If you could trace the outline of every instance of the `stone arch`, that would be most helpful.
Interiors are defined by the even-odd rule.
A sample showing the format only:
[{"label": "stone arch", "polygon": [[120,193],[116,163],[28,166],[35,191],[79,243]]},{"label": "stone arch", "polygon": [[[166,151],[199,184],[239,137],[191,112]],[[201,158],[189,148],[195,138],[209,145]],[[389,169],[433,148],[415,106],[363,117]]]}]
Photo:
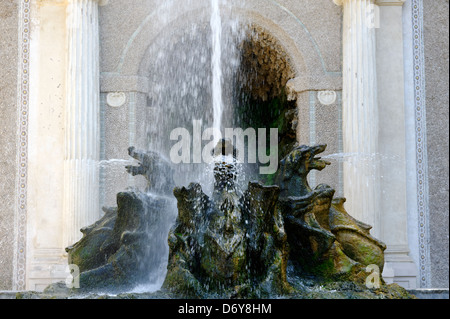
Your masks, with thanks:
[{"label": "stone arch", "polygon": [[[339,74],[328,71],[319,48],[308,30],[299,18],[275,1],[249,0],[244,3],[237,1],[229,1],[230,8],[233,10],[233,14],[237,14],[249,23],[257,25],[268,31],[282,46],[284,51],[289,56],[295,71],[295,77],[301,78],[302,85],[306,88],[326,83],[328,88],[335,85],[334,78],[340,78]],[[142,75],[142,71],[146,66],[142,63],[148,58],[148,48],[158,35],[166,28],[175,26],[193,19],[197,21],[209,21],[209,10],[207,2],[187,1],[176,10],[176,14],[167,16],[170,9],[168,5],[163,4],[146,17],[132,35],[122,52],[113,74],[129,76]]]},{"label": "stone arch", "polygon": [[[245,1],[228,0],[226,8],[222,7],[222,15],[230,12],[240,18],[244,23],[253,25],[264,30],[280,47],[281,54],[285,54],[286,58],[289,62],[293,72],[287,87],[289,99],[297,102],[299,112],[304,113],[309,112],[310,104],[303,93],[327,90],[342,90],[342,80],[341,73],[328,70],[321,51],[305,24],[294,14],[275,0],[249,0]],[[209,24],[210,14],[209,2],[201,1],[193,1],[173,2],[169,1],[163,3],[144,18],[129,39],[121,54],[116,67],[109,75],[118,76],[133,77],[140,82],[139,87],[140,92],[149,92],[151,87],[148,70],[153,57],[152,46],[159,37],[163,37],[166,32],[194,23]],[[309,120],[302,118],[302,132],[297,129],[297,141],[304,143],[310,143],[310,135]],[[171,3],[177,5],[176,10],[172,10]]]}]

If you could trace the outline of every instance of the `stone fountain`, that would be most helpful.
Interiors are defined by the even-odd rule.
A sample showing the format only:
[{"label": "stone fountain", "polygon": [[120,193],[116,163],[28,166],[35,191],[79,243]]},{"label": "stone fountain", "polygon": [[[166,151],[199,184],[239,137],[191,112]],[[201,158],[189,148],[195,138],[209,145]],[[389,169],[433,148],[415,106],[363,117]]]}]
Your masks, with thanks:
[{"label": "stone fountain", "polygon": [[370,235],[371,226],[365,224],[351,217],[344,208],[345,198],[334,198],[335,190],[326,184],[318,185],[314,190],[310,188],[307,179],[308,173],[312,170],[322,170],[330,163],[315,156],[325,151],[327,145],[318,145],[313,147],[303,146],[295,147],[281,163],[277,176],[277,183],[280,187],[281,192],[278,204],[283,216],[285,229],[288,235],[288,240],[291,251],[291,259],[297,263],[305,271],[329,278],[339,278],[358,281],[367,277],[366,267],[375,265],[381,274],[384,264],[384,252],[386,245]]},{"label": "stone fountain", "polygon": [[111,291],[121,291],[132,288],[142,282],[146,282],[149,271],[165,264],[164,256],[161,252],[161,247],[164,247],[167,236],[164,226],[173,222],[168,211],[173,210],[174,201],[166,196],[168,191],[174,188],[171,165],[156,153],[138,151],[133,147],[129,147],[129,155],[139,161],[139,166],[127,166],[126,170],[133,175],[143,175],[147,180],[147,186],[144,192],[134,189],[117,194],[117,207],[103,208],[105,215],[93,225],[82,229],[83,238],[72,246],[66,248],[69,264],[78,266],[80,272],[79,281],[79,286],[92,291],[106,290]]},{"label": "stone fountain", "polygon": [[175,225],[169,235],[170,254],[168,272],[163,288],[173,292],[198,297],[218,296],[223,297],[246,297],[264,295],[271,293],[283,294],[291,291],[286,276],[286,270],[289,253],[281,212],[277,206],[280,189],[276,186],[266,186],[252,181],[242,196],[238,197],[235,187],[236,173],[234,151],[222,141],[224,151],[215,157],[214,170],[215,183],[212,199],[205,195],[200,184],[190,184],[188,188],[175,188],[174,194],[178,202],[179,214]]},{"label": "stone fountain", "polygon": [[[161,255],[155,248],[164,244],[159,238],[168,238],[169,249],[166,275],[161,288],[157,293],[140,294],[142,298],[415,298],[396,284],[386,285],[381,276],[386,245],[370,235],[371,227],[351,217],[344,209],[345,198],[334,198],[335,191],[327,185],[320,185],[313,189],[308,185],[307,176],[311,170],[322,170],[331,164],[316,156],[326,150],[326,145],[308,146],[297,146],[281,161],[276,177],[276,185],[264,185],[259,182],[250,182],[240,197],[236,189],[236,151],[229,142],[222,139],[214,151],[214,190],[211,197],[207,196],[199,183],[192,183],[187,187],[174,187],[172,167],[154,152],[140,152],[130,147],[129,154],[140,162],[139,166],[127,166],[127,171],[132,174],[141,174],[147,177],[148,185],[146,192],[134,190],[117,194],[117,208],[105,208],[105,216],[92,226],[82,229],[83,239],[67,249],[70,263],[80,267],[80,291],[91,293],[101,291],[126,292],[145,279],[145,275]],[[178,205],[178,214],[170,230],[161,237],[161,223],[173,203],[165,194],[166,189],[172,189]],[[159,192],[159,196],[150,196],[149,191]],[[47,293],[54,291],[54,285],[47,289]]]}]

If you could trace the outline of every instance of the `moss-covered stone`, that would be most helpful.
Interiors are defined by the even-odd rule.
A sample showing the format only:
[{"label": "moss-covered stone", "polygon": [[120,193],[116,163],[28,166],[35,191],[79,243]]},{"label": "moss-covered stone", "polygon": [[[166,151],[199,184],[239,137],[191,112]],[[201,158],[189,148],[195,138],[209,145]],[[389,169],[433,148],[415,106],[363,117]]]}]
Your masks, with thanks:
[{"label": "moss-covered stone", "polygon": [[215,167],[220,166],[225,169],[215,169],[216,182],[213,197],[211,199],[202,192],[200,184],[192,184],[187,188],[175,188],[174,194],[178,201],[179,216],[169,235],[169,244],[170,250],[168,271],[163,288],[175,293],[181,293],[191,297],[207,297],[214,296],[247,298],[289,291],[290,288],[286,278],[286,266],[288,255],[287,237],[284,231],[282,218],[277,207],[279,188],[275,186],[268,187],[258,183],[250,183],[246,192],[239,198],[234,187],[233,164],[217,162]]},{"label": "moss-covered stone", "polygon": [[285,226],[291,251],[290,258],[296,262],[303,270],[315,275],[334,280],[351,280],[359,282],[366,266],[376,264],[382,273],[384,262],[384,255],[385,245],[370,235],[370,226],[356,220],[346,212],[343,205],[346,200],[341,198],[333,199],[335,191],[327,185],[319,185],[314,190],[308,185],[307,176],[312,169],[323,170],[329,163],[320,159],[317,155],[325,151],[326,145],[296,147],[281,161],[276,180],[281,189],[280,202],[280,208],[284,218]]},{"label": "moss-covered stone", "polygon": [[117,195],[118,208],[108,210],[103,218],[98,222],[84,231],[84,236],[80,241],[67,249],[70,264],[76,264],[80,270],[80,287],[84,290],[94,291],[99,290],[116,291],[131,288],[141,282],[145,282],[149,272],[160,264],[165,264],[159,251],[160,247],[164,246],[166,236],[160,224],[164,224],[164,220],[168,218],[167,213],[172,202],[166,198],[160,197],[150,197],[144,193],[134,192],[122,192]]},{"label": "moss-covered stone", "polygon": [[[147,282],[150,271],[165,264],[164,255],[161,248],[166,246],[168,227],[173,222],[170,212],[175,210],[174,206],[175,201],[165,196],[167,189],[173,186],[172,173],[168,164],[160,159],[155,153],[147,152],[140,152],[131,147],[128,154],[141,161],[138,166],[126,166],[127,171],[133,175],[142,174],[147,178],[148,184],[146,190],[157,194],[152,194],[141,192],[137,190],[117,193],[117,208],[104,208],[105,215],[94,224],[81,230],[83,234],[82,240],[67,248],[69,263],[78,266],[80,273],[79,280],[80,288],[84,291],[118,291],[131,288],[140,283]],[[156,181],[154,177],[163,174],[168,174],[163,181]]]}]

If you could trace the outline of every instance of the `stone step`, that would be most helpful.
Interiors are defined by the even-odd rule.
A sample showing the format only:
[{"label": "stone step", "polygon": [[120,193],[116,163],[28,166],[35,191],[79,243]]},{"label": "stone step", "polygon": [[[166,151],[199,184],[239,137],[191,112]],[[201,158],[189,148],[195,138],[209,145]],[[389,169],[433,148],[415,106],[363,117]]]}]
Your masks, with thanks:
[{"label": "stone step", "polygon": [[449,288],[434,288],[430,289],[426,288],[421,288],[423,289],[408,289],[408,292],[416,296],[417,298],[422,299],[449,299]]}]

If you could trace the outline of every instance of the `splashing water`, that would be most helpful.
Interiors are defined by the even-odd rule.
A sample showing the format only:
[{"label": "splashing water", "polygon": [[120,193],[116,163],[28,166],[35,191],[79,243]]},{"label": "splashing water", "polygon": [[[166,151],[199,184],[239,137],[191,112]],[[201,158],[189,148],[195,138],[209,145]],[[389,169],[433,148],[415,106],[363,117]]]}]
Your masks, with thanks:
[{"label": "splashing water", "polygon": [[[159,11],[159,19],[166,22],[172,17],[182,16],[184,19],[175,19],[155,37],[148,50],[148,62],[143,63],[142,73],[147,75],[150,80],[147,107],[146,133],[147,137],[147,148],[169,158],[171,149],[177,141],[169,139],[171,132],[177,128],[185,129],[194,137],[193,121],[201,121],[202,125],[200,129],[202,134],[208,128],[220,129],[226,127],[231,127],[234,116],[233,103],[236,92],[234,88],[237,71],[240,65],[241,53],[239,45],[246,34],[241,22],[228,8],[224,0],[201,1],[197,0],[187,0],[182,2],[178,1],[164,5],[164,10]],[[194,161],[195,147],[201,149],[212,140],[190,139],[190,163],[183,162],[176,165],[175,182],[178,186],[186,186],[193,182],[201,183],[207,194],[212,192],[212,174],[207,174],[209,163]],[[214,134],[214,140],[220,138]]]},{"label": "splashing water", "polygon": [[[170,139],[171,132],[177,128],[185,128],[193,136],[193,120],[202,120],[202,131],[208,128],[219,130],[230,125],[233,118],[234,79],[240,64],[240,51],[239,44],[245,34],[245,29],[237,26],[240,22],[226,11],[225,0],[210,0],[209,3],[203,0],[187,0],[185,1],[167,1],[160,5],[157,17],[165,26],[152,41],[147,53],[147,61],[143,61],[141,73],[148,77],[150,81],[147,103],[147,111],[145,128],[147,149],[157,153],[170,162],[170,150],[176,142]],[[194,163],[193,150],[195,143],[202,145],[211,142],[216,143],[220,137],[214,134],[215,141],[196,141],[192,138],[190,148],[190,162],[173,165],[175,186],[186,186],[193,182],[200,183],[206,195],[212,195],[214,186],[213,163]],[[164,240],[155,239],[165,243],[158,253],[162,258],[155,258],[154,269],[149,271],[149,279],[133,290],[140,292],[158,291],[165,278],[168,255],[167,236],[168,231],[175,221],[178,212],[173,194],[165,194],[172,197],[175,202],[170,212],[164,212],[169,216],[159,221],[158,229],[162,229]],[[160,264],[160,260],[167,261]]]},{"label": "splashing water", "polygon": [[[212,11],[210,23],[212,32],[212,94],[213,116],[213,128],[219,130],[221,129],[223,108],[222,91],[222,82],[221,53],[222,50],[221,45],[222,23],[220,12],[219,0],[211,0]],[[217,139],[213,142],[217,143],[219,139]]]}]

